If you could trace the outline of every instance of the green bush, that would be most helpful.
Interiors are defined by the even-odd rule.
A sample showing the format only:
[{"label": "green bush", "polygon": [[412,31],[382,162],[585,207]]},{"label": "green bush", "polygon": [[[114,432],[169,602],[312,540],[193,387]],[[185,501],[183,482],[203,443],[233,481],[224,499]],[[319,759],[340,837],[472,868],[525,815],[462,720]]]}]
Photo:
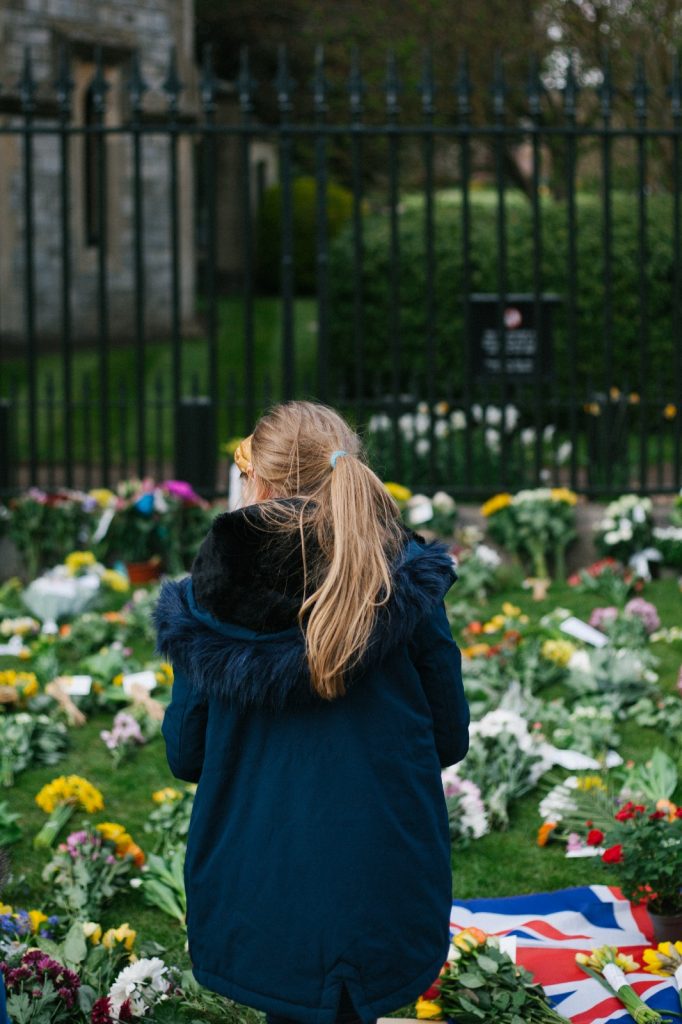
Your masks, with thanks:
[{"label": "green bush", "polygon": [[[293,207],[293,251],[295,290],[298,294],[308,294],[314,292],[316,283],[316,183],[314,177],[302,177],[295,178],[292,189]],[[282,248],[281,244],[282,192],[279,183],[265,191],[259,211],[257,223],[257,263],[258,285],[267,293],[279,292],[280,284]],[[329,181],[326,192],[328,242],[333,241],[351,217],[353,201],[351,191]]]},{"label": "green bush", "polygon": [[[612,269],[613,291],[613,379],[605,381],[603,217],[600,198],[581,193],[576,202],[577,308],[576,368],[579,391],[607,386],[641,390],[639,299],[638,209],[635,195],[619,192],[613,194]],[[461,390],[465,363],[462,305],[462,223],[460,194],[446,191],[436,198],[434,224],[437,382],[442,396],[449,387],[455,396]],[[669,382],[673,355],[672,314],[674,272],[672,200],[670,196],[652,196],[647,201],[649,258],[646,277],[648,348],[646,371],[652,390]],[[427,306],[426,253],[423,198],[405,197],[400,210],[399,257],[401,387],[408,389],[413,379],[426,371]],[[368,377],[389,373],[392,367],[390,300],[390,235],[387,211],[364,217],[362,284],[364,327],[364,367]],[[560,398],[569,396],[572,367],[567,328],[569,278],[567,202],[544,197],[541,206],[542,236],[542,290],[556,293],[564,300],[554,311],[554,376]],[[352,394],[354,351],[353,299],[355,279],[353,233],[349,226],[339,235],[330,252],[332,350],[337,381]],[[497,292],[498,279],[497,196],[492,192],[471,194],[471,292]],[[531,205],[521,193],[509,193],[506,198],[507,292],[533,292],[533,225]]]}]

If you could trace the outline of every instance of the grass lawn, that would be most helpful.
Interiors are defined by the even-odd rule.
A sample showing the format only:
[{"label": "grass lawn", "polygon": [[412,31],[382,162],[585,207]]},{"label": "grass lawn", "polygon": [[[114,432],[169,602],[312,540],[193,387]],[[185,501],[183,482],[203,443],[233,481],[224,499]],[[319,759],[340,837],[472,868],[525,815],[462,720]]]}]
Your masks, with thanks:
[{"label": "grass lawn", "polygon": [[[244,308],[240,297],[230,297],[219,300],[218,319],[218,355],[219,437],[243,432],[244,423],[229,414],[228,405],[244,401]],[[172,454],[172,387],[173,359],[171,342],[164,340],[149,340],[145,350],[145,400],[147,411],[147,450],[168,459]],[[111,422],[110,442],[113,460],[117,462],[124,444],[130,454],[136,447],[135,407],[141,382],[137,379],[135,347],[129,344],[110,348],[108,394]],[[96,459],[99,446],[99,358],[95,348],[73,352],[73,400],[74,460],[85,459],[90,451]],[[254,360],[257,403],[263,400],[264,379],[268,378],[271,400],[281,395],[281,300],[269,297],[254,300]],[[37,387],[41,407],[39,411],[39,459],[60,458],[64,443],[64,412],[60,398],[62,394],[62,353],[54,352],[38,356]],[[311,298],[298,298],[294,304],[294,343],[297,393],[302,393],[314,383],[316,364],[316,301]],[[209,349],[205,336],[182,341],[182,378],[184,395],[207,393],[209,382]],[[15,357],[2,364],[3,381],[12,382],[21,410],[16,426],[16,438],[20,459],[28,456],[28,374],[26,361]],[[89,424],[83,399],[86,378],[90,392]],[[54,388],[55,404],[50,418],[46,403],[50,387]],[[157,415],[159,397],[164,408]]]},{"label": "grass lawn", "polygon": [[[165,760],[162,739],[153,741],[117,771],[112,771],[110,756],[99,738],[99,730],[110,725],[111,715],[92,719],[82,730],[71,730],[71,748],[66,759],[52,767],[29,770],[20,775],[15,785],[4,793],[12,809],[21,812],[24,837],[12,850],[15,878],[4,894],[5,900],[18,906],[40,907],[49,895],[49,888],[41,879],[41,870],[47,858],[44,852],[35,852],[30,842],[45,818],[32,799],[42,785],[58,774],[82,773],[104,792],[105,810],[96,819],[121,821],[144,849],[147,837],[142,828],[152,805],[151,791],[173,782]],[[512,806],[510,830],[489,835],[453,855],[453,893],[459,898],[508,895],[580,885],[614,882],[607,869],[598,861],[588,859],[566,860],[560,845],[539,849],[534,838],[540,821],[537,811],[539,790]],[[143,939],[153,939],[167,948],[172,961],[187,963],[181,928],[158,910],[147,908],[134,890],[120,898],[103,915],[102,925],[115,926],[127,920]],[[496,596],[485,608],[484,615],[492,615],[509,599],[535,618],[563,604],[585,619],[593,607],[604,602],[591,596],[577,595],[565,585],[554,585],[546,602],[534,603],[526,590],[510,589]],[[644,595],[657,606],[663,626],[679,625],[682,601],[676,580],[664,580],[649,584]],[[621,752],[625,758],[644,759],[660,738],[652,731],[625,724]],[[682,655],[682,641],[671,645],[657,644],[662,686],[673,692]],[[0,668],[10,667],[10,659],[2,658]],[[233,1012],[243,1018],[247,1012],[237,1007]],[[479,613],[472,607],[472,618]]]}]

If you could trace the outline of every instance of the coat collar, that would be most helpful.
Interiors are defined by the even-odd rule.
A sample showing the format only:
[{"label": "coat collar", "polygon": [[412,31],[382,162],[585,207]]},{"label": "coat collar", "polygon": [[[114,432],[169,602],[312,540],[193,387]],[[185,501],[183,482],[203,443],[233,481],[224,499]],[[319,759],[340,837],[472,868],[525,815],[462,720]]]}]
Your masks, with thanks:
[{"label": "coat collar", "polygon": [[[305,640],[297,621],[303,589],[300,546],[289,536],[264,531],[258,522],[257,505],[217,517],[198,554],[189,577],[163,584],[154,614],[157,631],[157,649],[188,677],[193,687],[207,697],[220,697],[243,709],[253,705],[278,710],[286,703],[320,700],[311,690],[305,655]],[[395,645],[408,641],[418,624],[442,599],[456,578],[453,562],[444,543],[430,543],[406,534],[406,545],[393,570],[393,591],[387,606],[381,607],[374,635],[361,665],[347,682],[350,687],[357,676],[382,659]]]}]

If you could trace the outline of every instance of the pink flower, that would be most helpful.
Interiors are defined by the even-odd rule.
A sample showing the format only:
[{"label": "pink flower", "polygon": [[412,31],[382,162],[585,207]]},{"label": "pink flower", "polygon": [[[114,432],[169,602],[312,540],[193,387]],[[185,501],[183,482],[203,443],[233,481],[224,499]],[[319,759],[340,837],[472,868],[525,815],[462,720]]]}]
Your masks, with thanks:
[{"label": "pink flower", "polygon": [[641,619],[648,635],[660,628],[660,619],[656,607],[651,603],[640,597],[635,597],[626,604],[624,610],[627,615]]},{"label": "pink flower", "polygon": [[179,499],[193,503],[201,503],[202,499],[197,494],[189,483],[185,481],[175,480],[165,480],[161,486],[168,494]]},{"label": "pink flower", "polygon": [[603,607],[598,607],[593,610],[590,616],[589,625],[596,629],[603,631],[606,626],[614,621],[618,615],[618,609],[614,606],[607,606]]}]

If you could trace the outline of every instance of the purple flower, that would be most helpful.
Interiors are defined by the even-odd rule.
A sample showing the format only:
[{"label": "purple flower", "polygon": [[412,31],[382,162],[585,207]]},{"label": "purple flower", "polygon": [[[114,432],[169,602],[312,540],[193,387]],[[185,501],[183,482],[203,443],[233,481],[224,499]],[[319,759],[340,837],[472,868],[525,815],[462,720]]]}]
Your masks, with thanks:
[{"label": "purple flower", "polygon": [[616,619],[618,615],[618,609],[614,606],[608,606],[604,607],[598,607],[593,610],[590,616],[589,625],[598,630],[604,631],[606,627]]},{"label": "purple flower", "polygon": [[161,486],[169,495],[191,503],[201,503],[201,499],[188,482],[179,480],[165,480]]},{"label": "purple flower", "polygon": [[635,597],[627,603],[624,610],[626,614],[636,618],[640,618],[648,635],[660,628],[660,619],[656,607],[651,603],[640,597]]}]

